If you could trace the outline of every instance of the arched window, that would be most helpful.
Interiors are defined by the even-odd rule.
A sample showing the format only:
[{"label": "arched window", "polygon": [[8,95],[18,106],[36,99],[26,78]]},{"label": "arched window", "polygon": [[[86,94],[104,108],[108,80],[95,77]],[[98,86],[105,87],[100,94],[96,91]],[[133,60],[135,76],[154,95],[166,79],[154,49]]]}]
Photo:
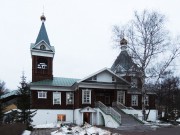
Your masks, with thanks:
[{"label": "arched window", "polygon": [[46,50],[46,49],[45,45],[41,45],[40,48],[42,50]]}]

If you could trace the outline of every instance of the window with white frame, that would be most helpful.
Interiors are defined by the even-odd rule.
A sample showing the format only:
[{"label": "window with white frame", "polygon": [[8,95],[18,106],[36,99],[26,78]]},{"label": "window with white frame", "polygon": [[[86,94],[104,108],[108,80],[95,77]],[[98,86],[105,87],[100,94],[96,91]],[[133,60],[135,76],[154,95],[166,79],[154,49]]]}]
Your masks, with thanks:
[{"label": "window with white frame", "polygon": [[74,93],[72,92],[67,92],[66,95],[66,104],[73,104],[74,102]]},{"label": "window with white frame", "polygon": [[123,104],[125,104],[125,91],[117,91],[117,101]]},{"label": "window with white frame", "polygon": [[137,80],[138,82],[137,78],[133,77],[131,77],[131,86],[132,88],[136,88],[137,86]]},{"label": "window with white frame", "polygon": [[91,90],[87,89],[83,89],[85,90],[82,90],[82,103],[85,104],[91,104]]},{"label": "window with white frame", "polygon": [[42,98],[46,99],[47,97],[47,92],[42,91],[38,91],[38,98]]},{"label": "window with white frame", "polygon": [[131,105],[134,106],[138,106],[138,95],[131,95]]},{"label": "window with white frame", "polygon": [[56,104],[61,104],[61,92],[53,92],[53,105]]},{"label": "window with white frame", "polygon": [[150,96],[146,95],[144,100],[145,106],[149,106],[149,97]]}]

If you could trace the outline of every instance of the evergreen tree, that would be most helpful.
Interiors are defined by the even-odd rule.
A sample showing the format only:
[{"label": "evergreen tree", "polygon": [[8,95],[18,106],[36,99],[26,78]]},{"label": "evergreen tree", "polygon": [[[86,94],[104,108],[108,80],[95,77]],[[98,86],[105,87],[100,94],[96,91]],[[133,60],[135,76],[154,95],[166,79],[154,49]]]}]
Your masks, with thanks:
[{"label": "evergreen tree", "polygon": [[1,125],[2,121],[4,115],[3,110],[4,109],[2,104],[1,95],[0,96],[0,123]]},{"label": "evergreen tree", "polygon": [[3,94],[4,94],[8,91],[5,87],[5,82],[0,80],[0,123],[1,125],[4,114],[3,112],[4,108],[3,105],[2,98],[1,98]]},{"label": "evergreen tree", "polygon": [[31,107],[30,94],[30,87],[28,83],[27,85],[26,78],[24,75],[24,72],[21,78],[22,78],[20,85],[21,84],[20,88],[19,86],[18,95],[17,106],[18,110],[17,115],[17,122],[19,122],[23,123],[27,125],[27,129],[31,129],[32,127],[31,122],[32,124],[32,117],[36,114],[36,110],[33,111],[29,108]]}]

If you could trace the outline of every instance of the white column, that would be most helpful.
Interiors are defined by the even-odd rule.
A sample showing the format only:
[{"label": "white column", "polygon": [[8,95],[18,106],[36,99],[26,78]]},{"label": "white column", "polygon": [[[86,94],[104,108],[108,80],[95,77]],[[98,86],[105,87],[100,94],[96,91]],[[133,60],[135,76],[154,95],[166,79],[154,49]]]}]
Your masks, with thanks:
[{"label": "white column", "polygon": [[93,116],[94,116],[92,111],[91,115],[92,113],[92,125],[94,125],[93,118],[94,120]]},{"label": "white column", "polygon": [[84,113],[82,111],[81,115],[82,113],[81,118],[81,124],[83,124],[83,115]]},{"label": "white column", "polygon": [[99,110],[97,110],[97,113],[96,124],[99,125]]}]

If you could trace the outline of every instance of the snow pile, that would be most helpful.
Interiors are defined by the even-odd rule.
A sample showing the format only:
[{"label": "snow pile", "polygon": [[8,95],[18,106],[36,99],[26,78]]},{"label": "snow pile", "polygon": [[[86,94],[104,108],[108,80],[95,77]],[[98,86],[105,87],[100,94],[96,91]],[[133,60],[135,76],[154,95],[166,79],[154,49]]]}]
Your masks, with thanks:
[{"label": "snow pile", "polygon": [[68,135],[72,134],[70,135],[74,134],[77,135],[75,134],[80,135],[86,135],[84,134],[90,135],[94,134],[94,135],[98,134],[99,135],[109,135],[112,133],[106,130],[104,130],[100,128],[98,128],[94,126],[88,125],[90,124],[86,124],[82,127],[77,126],[70,128],[72,127],[66,126],[61,127],[59,130],[58,130],[51,133],[51,135],[66,135],[70,134]]},{"label": "snow pile", "polygon": [[31,133],[31,131],[25,130],[22,135],[30,135]]},{"label": "snow pile", "polygon": [[59,124],[55,123],[52,123],[48,124],[43,124],[34,126],[34,128],[54,128],[59,127]]}]

